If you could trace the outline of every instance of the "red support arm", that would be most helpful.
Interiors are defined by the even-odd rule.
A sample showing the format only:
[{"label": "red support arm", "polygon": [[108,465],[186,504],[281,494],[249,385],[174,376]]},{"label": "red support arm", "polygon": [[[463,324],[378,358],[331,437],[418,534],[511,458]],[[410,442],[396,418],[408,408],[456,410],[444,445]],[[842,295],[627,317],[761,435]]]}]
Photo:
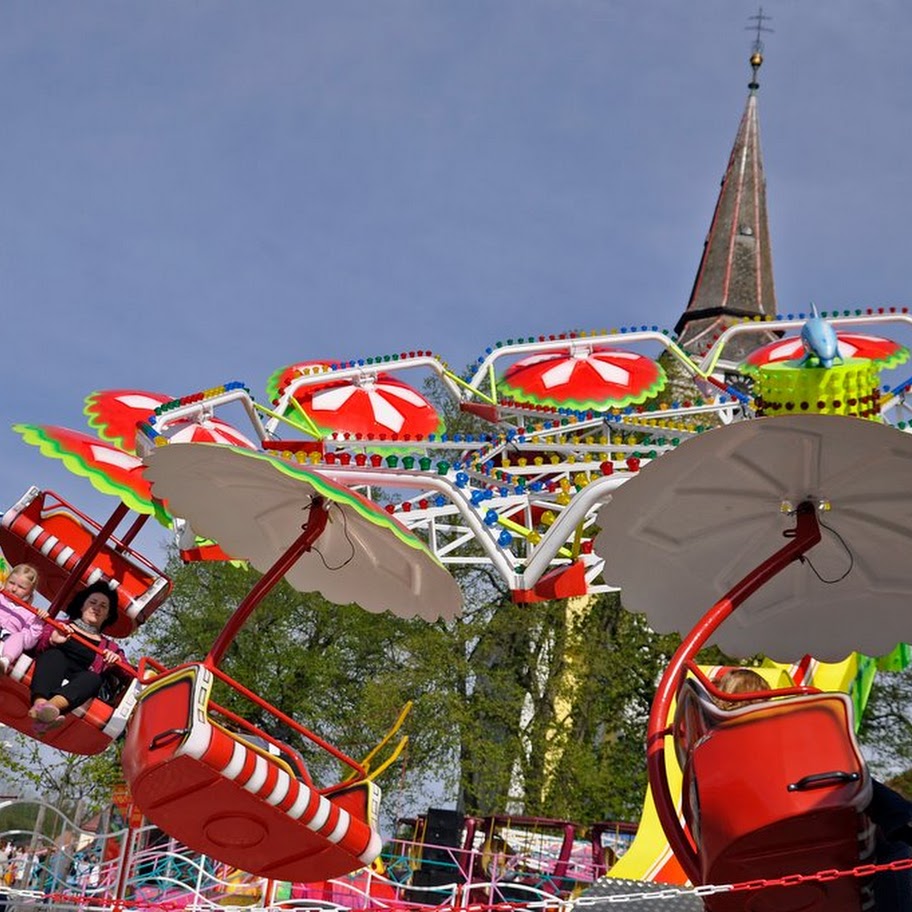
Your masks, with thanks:
[{"label": "red support arm", "polygon": [[49,616],[54,616],[62,606],[66,605],[85,571],[113,534],[123,519],[129,513],[129,508],[121,502],[116,507],[104,526],[100,528],[87,549],[71,572],[63,585],[56,594],[53,601],[48,610]]},{"label": "red support arm", "polygon": [[327,521],[328,513],[322,497],[316,495],[311,503],[308,519],[302,533],[272,566],[266,572],[237,607],[215,641],[204,661],[207,666],[217,668],[222,658],[243,625],[257,606],[305,552],[309,551],[324,530]]},{"label": "red support arm", "polygon": [[696,850],[690,838],[681,825],[670,790],[665,765],[665,737],[670,734],[668,719],[672,703],[682,684],[689,664],[721,624],[752,594],[818,543],[821,537],[815,508],[810,502],[804,502],[798,507],[796,527],[788,543],[746,575],[721,599],[713,605],[686,637],[674,655],[660,682],[652,705],[647,732],[647,772],[660,822],[671,847],[691,882],[698,885],[701,881],[701,871]]}]

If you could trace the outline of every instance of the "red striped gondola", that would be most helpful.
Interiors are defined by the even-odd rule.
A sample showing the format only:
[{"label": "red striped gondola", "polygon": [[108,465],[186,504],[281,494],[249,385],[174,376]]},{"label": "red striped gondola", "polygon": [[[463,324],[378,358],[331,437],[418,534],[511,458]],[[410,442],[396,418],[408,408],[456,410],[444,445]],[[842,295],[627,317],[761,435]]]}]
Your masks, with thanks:
[{"label": "red striped gondola", "polygon": [[[139,526],[135,524],[121,541],[112,533],[128,510],[121,504],[103,527],[54,493],[32,488],[0,518],[0,547],[10,564],[29,563],[39,572],[39,592],[51,602],[50,611],[53,616],[80,584],[87,585],[103,578],[116,590],[118,598],[118,621],[105,633],[118,638],[129,634],[161,604],[170,592],[171,583],[158,569],[128,545]],[[46,733],[41,741],[66,752],[87,755],[100,753],[122,734],[136,702],[139,686],[130,667],[122,664],[107,677],[116,685],[65,715],[61,726]],[[28,716],[33,657],[23,653],[0,681],[0,722],[28,735],[34,735],[34,722]]]},{"label": "red striped gondola", "polygon": [[[370,611],[392,610],[401,615],[447,616],[459,610],[461,599],[455,583],[418,540],[355,492],[300,467],[233,447],[194,443],[164,445],[146,457],[156,495],[200,532],[220,541],[230,552],[246,557],[264,573],[233,612],[203,661],[167,671],[144,659],[140,667],[144,688],[126,736],[122,766],[135,803],[153,823],[194,849],[249,872],[275,879],[305,882],[336,877],[369,864],[381,851],[381,839],[376,824],[381,793],[371,780],[399,755],[405,738],[373,773],[323,740],[219,670],[220,661],[260,602],[283,577],[303,592],[317,588],[343,604],[354,600]],[[353,771],[350,779],[326,788],[316,787],[298,753],[210,699],[215,679],[300,738],[330,753]],[[342,560],[329,566],[326,559],[337,549]],[[401,723],[402,717],[380,746],[384,746]]]},{"label": "red striped gondola", "polygon": [[315,787],[298,753],[282,745],[278,753],[265,748],[271,744],[260,731],[231,731],[225,723],[225,712],[209,701],[215,677],[232,686],[243,689],[218,670],[194,663],[161,675],[144,688],[128,732],[123,755],[124,774],[134,800],[152,822],[186,844],[227,863],[266,877],[302,882],[335,877],[370,863],[382,850],[376,819],[380,797],[378,786],[364,779],[323,789]]},{"label": "red striped gondola", "polygon": [[[0,548],[10,564],[31,563],[39,573],[41,593],[51,601],[69,581],[72,573],[99,533],[101,526],[53,492],[32,487],[0,519]],[[117,638],[130,634],[137,625],[145,621],[166,599],[171,589],[170,581],[142,555],[128,547],[128,542],[113,540],[103,543],[76,583],[89,585],[99,580],[107,581],[116,591],[118,598],[118,620],[105,634]]]}]

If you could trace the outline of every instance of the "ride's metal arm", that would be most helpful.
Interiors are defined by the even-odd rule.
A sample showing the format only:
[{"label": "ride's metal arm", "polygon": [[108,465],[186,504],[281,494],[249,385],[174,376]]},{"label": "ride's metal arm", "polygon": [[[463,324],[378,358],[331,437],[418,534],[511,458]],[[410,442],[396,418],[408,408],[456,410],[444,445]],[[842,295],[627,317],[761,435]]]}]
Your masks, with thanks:
[{"label": "ride's metal arm", "polygon": [[665,738],[670,735],[668,720],[671,708],[686,674],[687,666],[720,625],[752,594],[818,543],[821,537],[815,506],[806,500],[798,506],[796,527],[790,534],[790,541],[746,575],[724,596],[713,605],[689,633],[675,653],[661,679],[652,705],[647,732],[647,771],[658,816],[670,846],[692,883],[701,883],[701,871],[695,849],[680,823],[665,769]]},{"label": "ride's metal arm", "polygon": [[549,569],[551,562],[565,542],[574,536],[576,527],[594,507],[608,500],[612,492],[632,476],[618,473],[599,478],[591,482],[575,494],[571,502],[559,515],[543,536],[521,575],[521,583],[524,588],[532,588],[545,572]]},{"label": "ride's metal arm", "polygon": [[284,576],[303,554],[309,550],[323,532],[327,521],[328,513],[322,497],[313,497],[307,523],[301,534],[275,563],[261,577],[235,610],[213,644],[205,660],[205,664],[212,668],[217,668],[226,651],[243,625],[260,602]]}]

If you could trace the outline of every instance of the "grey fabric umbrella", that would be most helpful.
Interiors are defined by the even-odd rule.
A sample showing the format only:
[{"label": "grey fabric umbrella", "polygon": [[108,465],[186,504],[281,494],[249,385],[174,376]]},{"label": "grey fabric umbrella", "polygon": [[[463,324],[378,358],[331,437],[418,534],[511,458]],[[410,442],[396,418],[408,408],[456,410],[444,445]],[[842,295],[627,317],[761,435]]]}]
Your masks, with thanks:
[{"label": "grey fabric umbrella", "polygon": [[746,421],[706,432],[651,463],[613,495],[599,513],[595,551],[606,560],[605,581],[622,586],[622,602],[628,610],[644,612],[657,632],[686,632],[741,578],[785,543],[784,534],[795,525],[787,511],[806,499],[827,509],[820,511],[822,541],[746,601],[720,628],[714,640],[729,655],[743,656],[761,652],[778,661],[793,661],[808,653],[822,660],[838,661],[854,650],[878,656],[912,637],[912,437],[896,429],[860,419],[819,415],[800,415]]},{"label": "grey fabric umbrella", "polygon": [[378,506],[351,489],[324,478],[316,472],[278,458],[233,447],[204,443],[174,443],[160,447],[146,457],[146,475],[156,496],[166,501],[172,514],[187,520],[197,534],[216,540],[227,554],[247,560],[257,569],[266,572],[301,533],[311,509],[327,509],[328,523],[311,551],[304,554],[285,575],[288,582],[301,592],[317,591],[336,604],[356,603],[372,613],[386,610],[403,617],[419,616],[429,620],[454,617],[461,610],[462,596],[455,581],[418,538]]}]

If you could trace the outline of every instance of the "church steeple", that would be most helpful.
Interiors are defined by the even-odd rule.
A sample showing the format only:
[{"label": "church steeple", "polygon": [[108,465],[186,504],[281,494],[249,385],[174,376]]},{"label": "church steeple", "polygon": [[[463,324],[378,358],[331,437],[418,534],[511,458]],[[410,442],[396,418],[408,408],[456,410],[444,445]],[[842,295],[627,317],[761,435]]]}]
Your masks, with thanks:
[{"label": "church steeple", "polygon": [[[764,27],[765,16],[761,7],[757,20],[755,39],[750,59],[752,71],[748,97],[728,163],[688,305],[675,327],[680,346],[693,356],[702,356],[725,329],[747,317],[776,315],[776,307],[766,199],[766,187],[761,151],[757,103],[758,73],[763,61],[760,33],[771,30]],[[749,351],[774,337],[753,336],[734,341],[722,355],[727,360],[741,360]]]}]

